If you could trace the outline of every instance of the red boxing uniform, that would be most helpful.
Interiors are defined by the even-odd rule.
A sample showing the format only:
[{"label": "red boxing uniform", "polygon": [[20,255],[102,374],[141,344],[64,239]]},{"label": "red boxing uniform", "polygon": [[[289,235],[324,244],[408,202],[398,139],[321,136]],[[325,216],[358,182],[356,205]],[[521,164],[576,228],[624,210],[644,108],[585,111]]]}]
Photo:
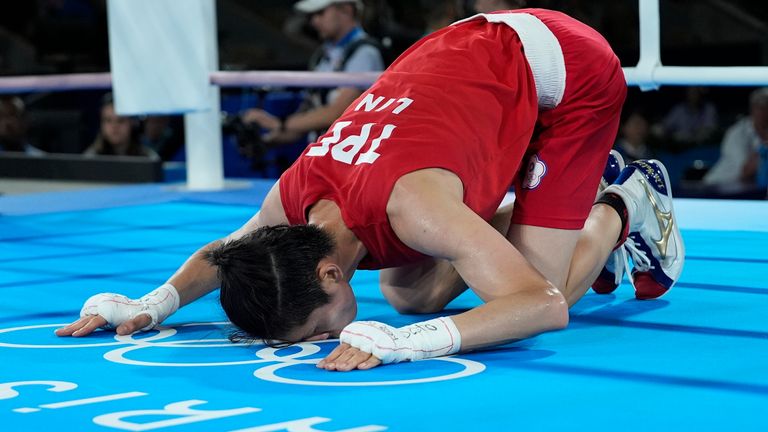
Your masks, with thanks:
[{"label": "red boxing uniform", "polygon": [[476,16],[427,36],[406,51],[383,74],[373,86],[356,100],[316,143],[312,144],[280,179],[281,200],[290,224],[306,223],[309,208],[322,198],[332,200],[340,207],[343,220],[369,251],[359,267],[365,269],[392,267],[414,262],[425,257],[402,243],[392,230],[385,211],[394,183],[408,172],[429,168],[441,168],[455,173],[464,184],[464,203],[485,220],[490,220],[508,189],[515,183],[517,198],[512,222],[563,229],[580,229],[589,212],[606,158],[616,133],[627,86],[618,61],[605,40],[591,28],[563,14],[547,10],[525,9],[518,11]]}]

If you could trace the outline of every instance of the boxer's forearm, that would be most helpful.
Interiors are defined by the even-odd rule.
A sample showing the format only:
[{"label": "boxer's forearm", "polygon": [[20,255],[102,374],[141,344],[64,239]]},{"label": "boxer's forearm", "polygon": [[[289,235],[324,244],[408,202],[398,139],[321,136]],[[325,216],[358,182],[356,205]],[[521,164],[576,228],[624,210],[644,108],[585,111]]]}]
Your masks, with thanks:
[{"label": "boxer's forearm", "polygon": [[536,335],[543,332],[561,329],[568,325],[568,306],[562,294],[552,286],[546,289],[532,289],[498,298],[464,313],[451,317],[460,333],[462,342],[461,351],[464,352],[485,347],[495,346]]},{"label": "boxer's forearm", "polygon": [[[398,329],[382,323],[369,321],[355,322],[345,327],[340,336],[341,345],[317,366],[325,369],[347,371],[357,368],[368,369],[381,363],[391,363],[435,357],[487,347],[500,345],[540,333],[565,327],[568,321],[568,308],[564,296],[550,284],[498,298],[465,313],[413,324]],[[361,353],[373,354],[374,360],[367,356]]]},{"label": "boxer's forearm", "polygon": [[208,263],[204,256],[207,251],[221,244],[221,240],[216,240],[201,248],[192,255],[187,260],[174,274],[167,282],[175,287],[180,297],[180,306],[184,306],[209,293],[219,287],[220,282],[218,278],[216,268]]}]

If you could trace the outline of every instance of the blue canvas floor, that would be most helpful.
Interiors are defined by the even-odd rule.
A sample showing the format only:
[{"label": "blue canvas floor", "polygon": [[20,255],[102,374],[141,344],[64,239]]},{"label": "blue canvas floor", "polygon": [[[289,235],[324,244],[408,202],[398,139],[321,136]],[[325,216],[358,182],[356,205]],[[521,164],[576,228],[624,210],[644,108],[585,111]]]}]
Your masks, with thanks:
[{"label": "blue canvas floor", "polygon": [[[189,193],[162,186],[137,186],[96,191],[0,198],[0,375],[0,428],[4,431],[72,430],[298,431],[555,430],[633,431],[664,430],[767,430],[768,376],[768,203],[682,200],[675,202],[689,253],[680,283],[661,300],[637,302],[627,281],[611,296],[586,295],[573,309],[570,328],[492,350],[344,374],[321,371],[313,366],[335,343],[309,343],[276,351],[262,346],[236,346],[225,340],[228,328],[215,293],[179,311],[159,330],[124,338],[105,331],[83,339],[57,338],[52,330],[76,317],[85,298],[99,292],[119,292],[136,298],[164,281],[198,246],[232,231],[251,216],[270,184],[256,181],[250,187],[218,193]],[[424,316],[398,316],[378,292],[376,272],[358,272],[353,282],[360,304],[359,319],[381,320],[396,325],[422,320]],[[467,293],[449,306],[456,312],[478,304],[477,297]]]}]

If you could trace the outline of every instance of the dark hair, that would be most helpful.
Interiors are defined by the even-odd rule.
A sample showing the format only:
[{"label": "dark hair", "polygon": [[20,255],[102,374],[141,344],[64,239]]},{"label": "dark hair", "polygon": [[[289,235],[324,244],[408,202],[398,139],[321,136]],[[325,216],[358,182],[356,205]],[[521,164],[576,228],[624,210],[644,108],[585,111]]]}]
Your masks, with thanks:
[{"label": "dark hair", "polygon": [[[119,155],[131,156],[148,156],[148,152],[140,142],[139,131],[131,118],[131,125],[128,145],[125,151]],[[110,142],[103,134],[100,127],[98,134],[88,149],[99,155],[118,155],[115,143]],[[102,96],[99,112],[100,117],[104,108],[108,106],[115,108],[115,103],[113,94],[110,91]]]},{"label": "dark hair", "polygon": [[[317,265],[321,259],[329,255],[335,247],[334,239],[319,227],[312,225],[279,225],[260,228],[239,239],[226,242],[205,253],[205,257],[210,264],[216,266],[221,283],[220,296],[221,305],[229,319],[238,329],[229,336],[232,342],[253,342],[260,339],[272,346],[276,346],[275,340],[284,338],[286,332],[295,327],[304,324],[312,311],[329,302],[329,295],[323,290],[316,272]],[[290,344],[299,341],[284,341]]]}]

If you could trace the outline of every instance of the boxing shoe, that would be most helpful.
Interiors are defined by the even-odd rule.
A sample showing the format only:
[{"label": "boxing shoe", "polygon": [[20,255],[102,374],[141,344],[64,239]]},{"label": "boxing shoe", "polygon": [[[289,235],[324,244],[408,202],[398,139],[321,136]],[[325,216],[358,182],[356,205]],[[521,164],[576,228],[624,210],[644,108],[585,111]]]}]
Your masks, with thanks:
[{"label": "boxing shoe", "polygon": [[684,265],[685,251],[683,240],[675,217],[669,176],[663,164],[656,160],[641,160],[627,165],[615,182],[604,190],[605,194],[612,193],[621,197],[627,209],[629,236],[622,248],[626,250],[633,262],[631,277],[637,299],[651,299],[660,297],[670,290],[679,278]]},{"label": "boxing shoe", "polygon": [[622,171],[625,167],[625,162],[621,154],[617,151],[612,149],[609,153],[606,165],[600,181],[599,192],[601,192],[616,181]]},{"label": "boxing shoe", "polygon": [[[608,294],[613,292],[618,286],[623,278],[624,272],[627,265],[627,258],[625,249],[619,245],[609,256],[607,262],[595,281],[592,285],[592,290],[599,294]],[[600,181],[599,194],[616,181],[625,166],[624,160],[620,153],[615,150],[611,150],[608,157],[607,163]]]}]

